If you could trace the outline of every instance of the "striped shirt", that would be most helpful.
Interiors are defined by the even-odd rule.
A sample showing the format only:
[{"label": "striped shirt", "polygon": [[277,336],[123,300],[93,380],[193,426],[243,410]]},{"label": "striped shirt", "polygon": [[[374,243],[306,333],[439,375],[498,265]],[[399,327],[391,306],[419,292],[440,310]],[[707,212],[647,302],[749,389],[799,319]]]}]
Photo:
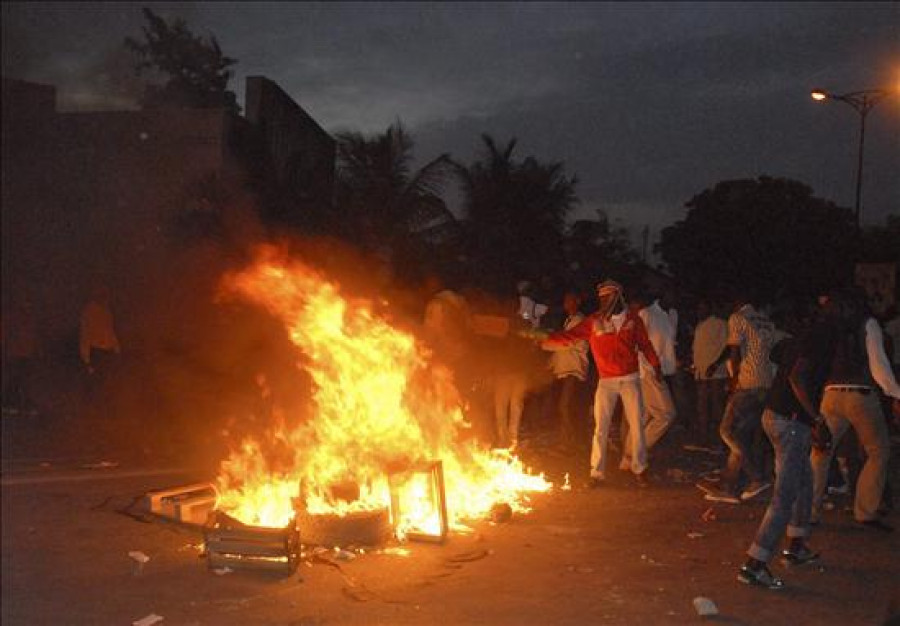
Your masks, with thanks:
[{"label": "striped shirt", "polygon": [[738,379],[738,389],[766,389],[771,386],[774,372],[769,361],[769,354],[775,342],[775,326],[766,314],[755,310],[752,305],[746,304],[730,316],[728,322],[728,346],[739,347],[741,358]]}]

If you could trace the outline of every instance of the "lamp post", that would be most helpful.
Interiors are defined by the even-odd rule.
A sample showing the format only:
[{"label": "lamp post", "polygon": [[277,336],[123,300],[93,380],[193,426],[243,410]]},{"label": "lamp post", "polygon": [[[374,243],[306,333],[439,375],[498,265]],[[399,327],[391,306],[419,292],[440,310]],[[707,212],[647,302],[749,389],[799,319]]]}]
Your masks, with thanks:
[{"label": "lamp post", "polygon": [[876,89],[859,91],[838,95],[834,94],[822,89],[813,89],[810,96],[817,101],[837,100],[850,105],[856,110],[860,118],[860,127],[855,199],[855,215],[857,231],[861,232],[860,212],[861,208],[861,196],[864,155],[865,125],[867,115],[875,105],[889,94],[887,90]]}]

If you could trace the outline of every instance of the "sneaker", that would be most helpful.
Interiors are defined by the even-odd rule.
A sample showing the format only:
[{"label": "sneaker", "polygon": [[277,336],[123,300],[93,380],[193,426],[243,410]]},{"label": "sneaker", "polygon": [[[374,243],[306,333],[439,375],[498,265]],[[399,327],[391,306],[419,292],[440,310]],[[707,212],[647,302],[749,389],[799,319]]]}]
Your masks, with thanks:
[{"label": "sneaker", "polygon": [[754,498],[771,487],[771,483],[765,482],[758,482],[754,481],[747,486],[741,494],[741,500],[749,500]]},{"label": "sneaker", "polygon": [[844,482],[841,486],[829,486],[827,489],[828,493],[832,495],[848,495],[850,491],[849,483]]},{"label": "sneaker", "polygon": [[631,470],[631,465],[630,460],[626,457],[622,457],[619,466],[619,470],[627,472]]},{"label": "sneaker", "polygon": [[639,474],[635,474],[635,481],[638,486],[643,487],[647,487],[650,483],[647,471],[645,471]]},{"label": "sneaker", "polygon": [[709,489],[703,498],[706,500],[716,502],[722,502],[732,504],[740,504],[741,500],[733,494],[719,489]]},{"label": "sneaker", "polygon": [[787,549],[782,552],[782,559],[785,565],[792,566],[798,566],[817,561],[820,557],[819,553],[814,552],[804,545],[801,549],[795,551]]},{"label": "sneaker", "polygon": [[588,489],[596,489],[601,487],[605,483],[605,479],[600,476],[590,476],[588,483]]},{"label": "sneaker", "polygon": [[758,569],[753,569],[745,565],[741,567],[736,580],[746,584],[758,586],[773,590],[783,589],[785,583],[781,579],[774,577],[765,565]]}]

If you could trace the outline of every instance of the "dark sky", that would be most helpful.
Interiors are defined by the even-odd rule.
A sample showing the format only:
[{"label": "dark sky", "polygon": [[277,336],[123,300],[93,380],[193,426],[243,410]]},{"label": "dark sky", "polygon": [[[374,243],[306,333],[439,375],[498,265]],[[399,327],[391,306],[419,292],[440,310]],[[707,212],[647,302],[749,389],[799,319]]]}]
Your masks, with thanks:
[{"label": "dark sky", "polygon": [[[196,34],[215,34],[226,54],[239,60],[234,88],[242,101],[245,75],[265,75],[278,83],[328,130],[377,131],[400,118],[414,134],[422,162],[446,151],[465,161],[477,153],[483,131],[502,141],[518,137],[518,155],[561,161],[579,178],[580,216],[599,208],[635,230],[648,223],[655,232],[683,216],[685,200],[721,180],[769,175],[795,178],[809,184],[818,195],[847,206],[853,205],[859,115],[841,102],[815,103],[808,96],[811,87],[821,86],[837,93],[880,87],[900,88],[900,4],[894,2],[692,3],[167,3],[152,3],[159,14],[182,17]],[[120,45],[125,35],[139,36],[143,20],[140,3],[2,3],[3,75],[58,85],[64,108],[127,107],[141,87],[131,75],[131,61]],[[867,121],[863,222],[882,222],[886,215],[900,212],[900,94],[877,106]]]}]

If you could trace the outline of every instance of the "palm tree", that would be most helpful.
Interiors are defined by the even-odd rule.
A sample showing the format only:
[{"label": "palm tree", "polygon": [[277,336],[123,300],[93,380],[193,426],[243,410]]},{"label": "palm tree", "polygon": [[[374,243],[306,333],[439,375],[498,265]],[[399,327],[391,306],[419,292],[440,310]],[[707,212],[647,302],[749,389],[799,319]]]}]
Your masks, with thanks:
[{"label": "palm tree", "polygon": [[576,177],[566,177],[563,163],[544,163],[531,156],[518,163],[512,157],[517,141],[513,138],[502,148],[487,134],[481,136],[486,148],[482,158],[469,165],[454,163],[455,170],[461,182],[464,199],[465,225],[471,258],[478,264],[479,270],[492,284],[495,289],[508,289],[513,282],[522,278],[535,278],[561,271],[564,265],[563,241],[566,216],[578,200],[575,193]]},{"label": "palm tree", "polygon": [[412,171],[414,141],[398,121],[383,133],[365,136],[357,132],[345,132],[337,135],[337,159],[336,198],[343,226],[343,235],[367,249],[386,249],[392,253],[414,241],[427,239],[441,233],[442,229],[452,228],[455,219],[440,195],[449,170],[449,156],[443,153],[416,171]]}]

